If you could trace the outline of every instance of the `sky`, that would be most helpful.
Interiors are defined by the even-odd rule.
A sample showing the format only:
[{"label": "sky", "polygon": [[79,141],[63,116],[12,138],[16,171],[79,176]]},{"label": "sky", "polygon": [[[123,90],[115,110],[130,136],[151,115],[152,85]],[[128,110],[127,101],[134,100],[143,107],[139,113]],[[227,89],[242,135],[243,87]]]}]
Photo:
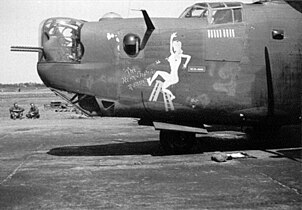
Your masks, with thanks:
[{"label": "sky", "polygon": [[[50,17],[68,17],[90,21],[96,21],[108,12],[115,12],[119,14],[124,18],[142,17],[141,13],[131,9],[143,9],[147,10],[150,17],[178,17],[185,8],[197,2],[204,2],[196,0],[0,0],[0,53],[0,83],[8,84],[30,82],[42,83],[37,73],[36,66],[38,58],[38,53],[32,53],[10,52],[10,46],[38,46],[38,42],[39,26],[42,21]],[[223,0],[227,2],[232,0]],[[250,0],[242,0],[245,1],[252,1]]]}]

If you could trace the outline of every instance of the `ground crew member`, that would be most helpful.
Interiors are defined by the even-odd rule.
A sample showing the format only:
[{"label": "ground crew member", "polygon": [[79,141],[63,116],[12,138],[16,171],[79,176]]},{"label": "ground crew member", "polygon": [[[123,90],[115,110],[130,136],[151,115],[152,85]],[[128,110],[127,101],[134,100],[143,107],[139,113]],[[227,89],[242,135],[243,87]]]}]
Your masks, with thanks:
[{"label": "ground crew member", "polygon": [[24,108],[20,107],[19,107],[17,103],[13,103],[15,104],[9,109],[10,114],[10,118],[15,120],[15,119],[19,118],[17,119],[22,119],[24,110]]},{"label": "ground crew member", "polygon": [[27,118],[36,119],[40,117],[39,110],[32,102],[30,105],[30,109],[28,113],[27,115],[26,113],[26,116]]}]

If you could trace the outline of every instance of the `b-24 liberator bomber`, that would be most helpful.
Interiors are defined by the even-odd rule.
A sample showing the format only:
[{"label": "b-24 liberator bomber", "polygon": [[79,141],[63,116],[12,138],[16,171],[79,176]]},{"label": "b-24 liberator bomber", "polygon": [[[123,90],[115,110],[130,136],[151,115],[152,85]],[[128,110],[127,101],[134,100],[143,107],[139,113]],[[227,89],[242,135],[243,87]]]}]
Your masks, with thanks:
[{"label": "b-24 liberator bomber", "polygon": [[[297,1],[280,1],[256,2],[250,5],[236,2],[200,2],[186,8],[179,18],[150,18],[146,10],[141,10],[142,18],[132,18],[124,19],[116,13],[107,13],[99,21],[91,22],[69,18],[50,18],[42,22],[40,30],[40,47],[12,47],[12,51],[22,51],[39,52],[39,59],[37,65],[38,73],[45,85],[90,116],[128,117],[139,118],[146,124],[150,124],[160,131],[160,141],[164,149],[173,153],[181,152],[190,149],[194,141],[196,133],[208,133],[204,124],[237,125],[254,127],[255,132],[260,131],[274,132],[283,125],[301,123],[301,82],[302,60],[302,26],[301,3]],[[74,97],[69,97],[63,92],[73,93]]]}]

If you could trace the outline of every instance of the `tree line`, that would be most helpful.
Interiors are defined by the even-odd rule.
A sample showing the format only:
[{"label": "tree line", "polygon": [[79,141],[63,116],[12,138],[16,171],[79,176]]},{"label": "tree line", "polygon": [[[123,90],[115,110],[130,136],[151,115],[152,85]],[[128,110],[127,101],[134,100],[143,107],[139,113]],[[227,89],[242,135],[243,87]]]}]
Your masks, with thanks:
[{"label": "tree line", "polygon": [[0,83],[0,88],[19,88],[22,87],[20,88],[24,87],[22,88],[30,87],[37,88],[41,88],[45,87],[45,85],[41,83],[27,82],[25,83],[20,83],[6,84]]}]

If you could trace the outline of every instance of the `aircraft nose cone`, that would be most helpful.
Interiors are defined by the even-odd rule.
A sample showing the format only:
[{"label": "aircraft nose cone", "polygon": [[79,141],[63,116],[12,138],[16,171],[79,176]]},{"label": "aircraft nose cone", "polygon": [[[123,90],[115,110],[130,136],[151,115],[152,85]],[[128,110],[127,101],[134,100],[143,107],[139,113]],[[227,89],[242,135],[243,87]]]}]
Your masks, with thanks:
[{"label": "aircraft nose cone", "polygon": [[73,67],[72,63],[71,66],[66,64],[67,63],[61,64],[63,63],[48,63],[44,62],[46,63],[38,63],[37,70],[38,68],[38,73],[41,79],[47,87],[51,87],[57,89],[70,90],[71,87],[76,87],[74,75],[76,74],[69,70],[73,68]]}]

